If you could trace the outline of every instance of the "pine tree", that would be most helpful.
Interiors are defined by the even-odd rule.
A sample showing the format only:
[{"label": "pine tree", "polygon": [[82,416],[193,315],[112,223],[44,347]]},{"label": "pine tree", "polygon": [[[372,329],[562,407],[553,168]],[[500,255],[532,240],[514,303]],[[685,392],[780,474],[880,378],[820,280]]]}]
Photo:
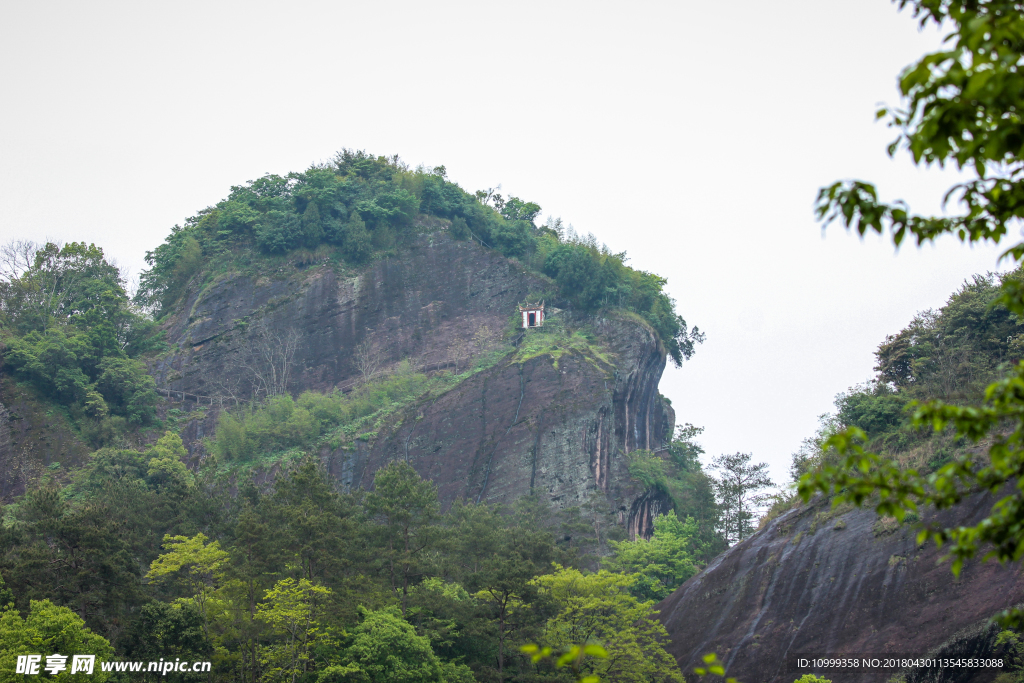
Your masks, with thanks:
[{"label": "pine tree", "polygon": [[715,490],[721,507],[723,532],[730,544],[738,542],[749,536],[755,529],[754,521],[756,508],[764,501],[764,496],[757,493],[774,485],[767,472],[767,463],[750,464],[752,453],[737,453],[728,455],[724,454],[714,459],[711,468],[720,472],[720,479],[715,482]]},{"label": "pine tree", "polygon": [[324,235],[323,225],[318,207],[315,202],[310,201],[307,206],[302,216],[301,222],[302,232],[302,241],[304,246],[311,249],[316,248],[323,241]]},{"label": "pine tree", "polygon": [[364,262],[371,256],[373,249],[370,235],[363,221],[357,212],[353,211],[352,215],[344,228],[343,249],[346,257],[357,264]]}]

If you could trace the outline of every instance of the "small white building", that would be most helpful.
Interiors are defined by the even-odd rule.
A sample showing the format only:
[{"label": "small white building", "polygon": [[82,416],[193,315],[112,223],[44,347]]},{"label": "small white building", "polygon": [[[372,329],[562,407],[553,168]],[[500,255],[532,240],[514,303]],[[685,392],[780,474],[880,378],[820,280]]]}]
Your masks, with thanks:
[{"label": "small white building", "polygon": [[526,303],[523,305],[519,305],[519,310],[522,316],[522,328],[526,329],[543,326],[544,318],[544,301],[534,304]]}]

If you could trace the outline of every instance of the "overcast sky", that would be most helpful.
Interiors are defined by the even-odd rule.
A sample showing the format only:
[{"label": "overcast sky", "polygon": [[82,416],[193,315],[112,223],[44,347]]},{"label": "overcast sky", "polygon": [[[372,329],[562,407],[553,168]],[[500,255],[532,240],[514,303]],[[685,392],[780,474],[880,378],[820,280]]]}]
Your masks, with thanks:
[{"label": "overcast sky", "polygon": [[906,325],[917,310],[940,306],[967,276],[996,268],[997,250],[944,242],[935,247],[894,249],[885,239],[857,239],[834,226],[824,236],[811,211],[818,187],[851,176],[877,182],[884,198],[903,197],[920,210],[936,210],[955,173],[917,170],[902,156],[890,161],[884,150],[894,133],[873,120],[877,102],[895,102],[898,70],[940,43],[936,31],[920,33],[912,19],[884,0],[812,0],[708,2],[254,2],[0,2],[0,237],[92,241],[134,271],[176,223],[228,195],[229,187],[263,175],[303,169],[345,147],[400,156],[411,165],[446,165],[449,177],[470,191],[493,186],[528,200],[628,255],[632,266],[664,275],[685,319],[707,333],[707,341],[681,370],[669,369],[661,383],[680,420],[707,428],[701,440],[709,455],[742,450],[770,463],[776,480],[785,480],[791,454],[831,407],[835,394],[870,377],[877,343]]}]

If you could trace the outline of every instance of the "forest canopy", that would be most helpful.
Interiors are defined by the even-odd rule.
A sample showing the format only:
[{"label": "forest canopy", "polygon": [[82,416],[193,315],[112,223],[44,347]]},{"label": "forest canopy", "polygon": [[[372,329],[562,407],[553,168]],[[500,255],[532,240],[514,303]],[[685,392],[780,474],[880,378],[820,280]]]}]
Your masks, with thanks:
[{"label": "forest canopy", "polygon": [[122,275],[96,245],[79,243],[37,245],[29,242],[16,242],[4,247],[2,272],[0,276],[0,353],[5,364],[49,398],[72,409],[75,414],[87,416],[101,422],[113,418],[139,425],[147,424],[155,418],[156,386],[139,357],[159,344],[152,321],[131,305]]}]

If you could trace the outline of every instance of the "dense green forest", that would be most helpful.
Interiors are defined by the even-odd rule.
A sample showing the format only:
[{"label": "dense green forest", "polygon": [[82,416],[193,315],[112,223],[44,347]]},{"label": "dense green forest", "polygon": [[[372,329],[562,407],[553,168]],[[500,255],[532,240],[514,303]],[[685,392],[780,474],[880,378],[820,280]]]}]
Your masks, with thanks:
[{"label": "dense green forest", "polygon": [[341,493],[314,458],[303,458],[265,487],[218,473],[215,468],[186,469],[181,439],[170,431],[145,451],[103,448],[65,489],[42,484],[5,509],[0,538],[0,570],[11,605],[2,617],[28,637],[34,632],[22,618],[66,607],[65,618],[107,641],[119,657],[137,660],[170,659],[213,660],[216,680],[416,681],[567,680],[568,673],[520,654],[520,646],[534,641],[558,648],[593,639],[604,644],[609,658],[588,660],[588,669],[614,681],[680,680],[676,665],[659,644],[666,634],[650,613],[652,604],[700,568],[709,551],[696,518],[659,517],[653,539],[613,542],[614,553],[596,566],[597,531],[585,508],[556,512],[534,498],[521,499],[513,509],[458,503],[442,513],[434,486],[401,461],[377,471],[372,492]]},{"label": "dense green forest", "polygon": [[86,440],[96,445],[116,433],[151,424],[156,416],[157,393],[141,357],[162,345],[154,322],[130,302],[121,272],[106,260],[101,249],[81,243],[34,245],[25,241],[4,245],[0,292],[0,369],[30,384],[44,397],[69,411],[70,417],[78,423]]}]

